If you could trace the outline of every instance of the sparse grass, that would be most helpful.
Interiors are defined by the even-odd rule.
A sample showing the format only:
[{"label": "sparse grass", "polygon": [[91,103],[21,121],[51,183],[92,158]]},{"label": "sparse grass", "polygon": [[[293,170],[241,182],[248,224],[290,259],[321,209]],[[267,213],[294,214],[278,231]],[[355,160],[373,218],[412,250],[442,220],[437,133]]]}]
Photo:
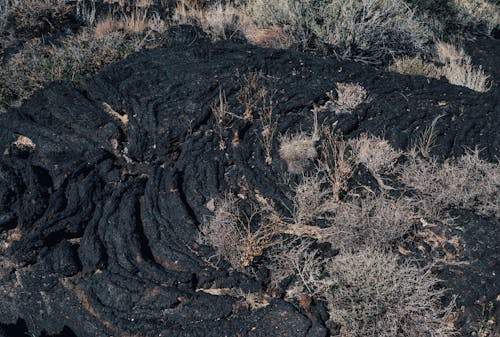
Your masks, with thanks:
[{"label": "sparse grass", "polygon": [[422,58],[417,56],[418,57],[404,57],[397,59],[389,66],[388,70],[394,72],[402,74],[411,75],[420,75],[431,78],[435,78],[439,79],[442,75],[442,70],[433,63],[423,61]]},{"label": "sparse grass", "polygon": [[271,165],[272,163],[272,155],[271,155],[274,138],[278,123],[277,125],[276,117],[273,113],[273,102],[270,93],[264,89],[259,91],[260,108],[258,109],[258,113],[260,121],[262,128],[260,135],[260,139],[264,149],[265,153],[265,160],[266,164]]},{"label": "sparse grass", "polygon": [[28,97],[36,90],[53,81],[64,80],[77,82],[95,73],[105,65],[124,57],[130,53],[141,48],[138,40],[125,37],[123,33],[117,32],[108,35],[101,39],[96,38],[92,31],[85,30],[77,35],[71,35],[62,39],[60,46],[50,45],[45,45],[42,40],[36,39],[28,43],[18,52],[9,59],[4,66],[0,68],[0,110],[6,109],[10,106],[16,105]]},{"label": "sparse grass", "polygon": [[451,84],[463,86],[479,92],[487,92],[491,87],[491,82],[481,66],[476,67],[472,63],[471,57],[465,54],[463,49],[458,50],[452,45],[441,42],[436,45],[436,49],[439,60],[445,65],[442,69],[443,74]]},{"label": "sparse grass", "polygon": [[258,27],[267,28],[275,26],[282,27],[284,33],[289,35],[294,42],[305,46],[311,42],[313,38],[322,43],[333,45],[337,48],[342,56],[357,59],[366,60],[377,63],[397,55],[412,55],[421,53],[426,50],[425,44],[432,39],[430,32],[420,23],[410,8],[400,1],[392,0],[351,0],[347,1],[309,0],[305,1],[279,0],[268,1],[258,0],[248,0],[243,3],[242,11],[250,17]]}]

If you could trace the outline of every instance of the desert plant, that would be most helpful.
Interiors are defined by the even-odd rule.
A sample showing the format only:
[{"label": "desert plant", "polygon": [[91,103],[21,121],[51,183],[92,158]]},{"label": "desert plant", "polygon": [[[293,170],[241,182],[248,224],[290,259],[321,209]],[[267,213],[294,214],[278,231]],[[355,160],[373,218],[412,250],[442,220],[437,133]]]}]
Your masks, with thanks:
[{"label": "desert plant", "polygon": [[472,60],[470,56],[466,55],[463,49],[458,50],[453,45],[441,42],[436,44],[437,55],[439,59],[444,65],[442,69],[443,74],[451,84],[463,86],[479,92],[485,92],[489,90],[492,84],[488,77],[480,65],[477,67],[472,64]]},{"label": "desert plant", "polygon": [[298,238],[276,246],[269,251],[270,262],[268,266],[270,271],[271,285],[276,288],[285,280],[289,278],[293,278],[292,285],[288,287],[287,294],[288,297],[298,299],[305,294],[319,299],[327,290],[330,283],[324,277],[324,267],[330,259],[321,258],[321,252],[313,248],[313,241],[305,238]]},{"label": "desert plant", "polygon": [[0,70],[0,111],[10,106],[15,105],[49,82],[59,80],[79,81],[95,73],[105,65],[121,58],[141,48],[137,39],[125,37],[123,33],[116,32],[101,39],[96,38],[93,32],[88,30],[84,30],[77,35],[72,35],[62,38],[60,46],[44,44],[42,40],[36,39],[26,44],[22,49],[12,56]]},{"label": "desert plant", "polygon": [[343,138],[340,134],[336,133],[329,127],[325,127],[323,130],[323,138],[321,141],[321,156],[317,163],[318,170],[323,173],[328,181],[334,202],[340,200],[340,193],[344,191],[348,188],[348,182],[353,173],[355,161],[346,154],[347,145]]},{"label": "desert plant", "polygon": [[341,254],[331,261],[328,267],[328,280],[331,284],[324,296],[328,306],[331,320],[341,325],[342,335],[356,337],[374,336],[393,337],[413,336],[417,337],[434,336],[444,337],[453,335],[453,325],[452,316],[454,302],[443,308],[441,302],[444,291],[436,288],[440,281],[430,273],[429,268],[420,268],[407,262],[399,264],[397,255],[381,252],[374,250],[365,250],[360,252]]},{"label": "desert plant", "polygon": [[294,204],[293,219],[294,223],[300,226],[312,224],[319,221],[326,220],[330,220],[335,209],[335,204],[332,200],[331,196],[331,192],[328,187],[327,179],[319,172],[318,172],[309,176],[303,176],[299,184],[295,186],[293,195],[291,198]]},{"label": "desert plant", "polygon": [[362,103],[366,101],[368,96],[366,89],[362,86],[356,83],[336,83],[337,87],[336,91],[337,95],[336,99],[331,98],[334,105],[334,109],[336,113],[349,113],[351,112]]},{"label": "desert plant", "polygon": [[281,158],[287,163],[288,172],[295,174],[303,173],[304,172],[309,161],[314,159],[318,156],[314,138],[303,132],[294,134],[288,135],[282,135],[280,138],[280,144],[279,153]]},{"label": "desert plant", "polygon": [[407,75],[420,75],[431,78],[435,78],[439,79],[442,75],[442,70],[433,63],[423,61],[421,57],[415,56],[417,57],[404,57],[396,59],[389,67],[388,70],[394,72]]},{"label": "desert plant", "polygon": [[372,135],[362,134],[360,137],[349,140],[347,144],[351,147],[352,153],[357,162],[363,164],[370,172],[378,174],[392,171],[394,169],[397,159],[401,156],[402,152],[395,149],[391,146],[387,140]]},{"label": "desert plant", "polygon": [[242,271],[247,267],[251,265],[255,257],[262,255],[266,249],[275,245],[278,243],[277,235],[279,234],[279,228],[276,223],[265,221],[261,221],[265,211],[256,204],[250,204],[247,211],[241,206],[239,201],[233,196],[229,195],[222,200],[217,201],[215,206],[214,215],[206,222],[201,225],[199,241],[213,247],[217,257],[227,260],[234,269]]},{"label": "desert plant", "polygon": [[243,3],[242,9],[259,27],[270,27],[277,24],[299,44],[308,45],[314,38],[321,43],[335,45],[344,57],[349,57],[377,62],[384,61],[393,56],[419,54],[426,50],[426,44],[432,40],[432,34],[418,20],[411,9],[401,1],[393,0],[351,0],[345,1],[333,0],[309,0],[305,1],[281,0],[266,1],[260,0],[248,0]]},{"label": "desert plant", "polygon": [[453,4],[457,12],[456,16],[459,23],[465,26],[473,28],[480,31],[483,31],[488,34],[491,34],[492,30],[500,25],[500,8],[498,4],[491,3],[486,0],[453,0]]},{"label": "desert plant", "polygon": [[266,164],[271,165],[272,161],[272,157],[271,155],[274,138],[276,132],[277,126],[277,122],[273,113],[273,103],[272,98],[268,91],[264,89],[259,91],[260,108],[258,110],[258,114],[260,118],[260,121],[262,128],[260,135],[261,142],[264,148],[265,154],[265,160]]},{"label": "desert plant", "polygon": [[359,250],[367,247],[388,248],[392,244],[405,235],[410,233],[417,219],[416,206],[412,200],[408,198],[402,197],[395,198],[384,194],[376,195],[372,193],[365,196],[353,196],[337,203],[332,208],[335,213],[331,217],[327,227],[323,228],[321,232],[321,240],[330,242],[332,246],[342,251]]},{"label": "desert plant", "polygon": [[[435,159],[421,159],[417,157],[410,157],[405,165],[401,167],[400,179],[404,184],[420,194],[421,199],[432,199],[432,207],[437,207],[444,210],[451,208],[458,208],[467,209],[483,215],[500,217],[500,196],[498,192],[500,188],[500,164],[487,162],[479,158],[479,153],[477,149],[473,151],[469,150],[466,154],[456,159],[440,163]],[[428,211],[432,214],[438,213],[434,210]]]},{"label": "desert plant", "polygon": [[[208,4],[204,6],[198,1],[194,0],[179,0],[177,3],[173,18],[174,23],[187,24],[195,24],[199,26],[215,40],[223,38],[226,39],[230,37],[229,33],[233,33],[238,30],[236,23],[239,19],[239,13],[234,6],[229,3],[224,3],[217,1],[212,4]],[[243,17],[241,21],[240,19],[240,26],[245,19]]]}]

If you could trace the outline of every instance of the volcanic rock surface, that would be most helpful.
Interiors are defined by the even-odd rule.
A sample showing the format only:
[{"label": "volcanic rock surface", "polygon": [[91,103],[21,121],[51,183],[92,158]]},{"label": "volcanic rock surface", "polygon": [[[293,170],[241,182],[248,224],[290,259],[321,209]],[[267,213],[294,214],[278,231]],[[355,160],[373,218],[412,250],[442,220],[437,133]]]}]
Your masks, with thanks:
[{"label": "volcanic rock surface", "polygon": [[[192,37],[188,31],[176,33],[178,41],[167,48],[140,52],[106,68],[92,79],[76,87],[66,83],[55,83],[37,93],[20,107],[0,116],[0,337],[18,334],[66,336],[326,336],[331,333],[325,323],[327,316],[323,307],[315,306],[310,314],[277,296],[266,307],[251,311],[240,305],[241,298],[227,295],[214,295],[200,289],[229,288],[258,293],[266,291],[267,275],[261,269],[252,275],[232,272],[222,260],[217,268],[205,261],[212,253],[209,248],[198,244],[199,226],[210,213],[207,203],[229,191],[242,194],[256,190],[273,200],[285,197],[279,181],[286,169],[278,154],[278,140],[274,141],[272,165],[267,165],[260,139],[262,125],[257,119],[251,122],[235,118],[222,135],[226,148],[221,151],[212,108],[223,90],[232,113],[242,115],[244,106],[237,100],[243,77],[251,72],[261,72],[260,84],[272,94],[273,112],[278,123],[277,134],[312,129],[312,107],[327,100],[325,93],[335,88],[335,82],[358,82],[366,88],[371,99],[351,114],[337,115],[326,111],[319,114],[320,124],[335,125],[348,138],[367,133],[385,137],[396,148],[405,149],[437,116],[443,115],[436,124],[437,142],[432,154],[444,158],[462,155],[466,147],[483,149],[481,156],[494,161],[500,146],[500,109],[498,89],[482,94],[438,80],[388,73],[365,65],[322,58],[292,51],[263,49],[242,43],[222,42],[215,44]],[[466,308],[472,308],[476,300],[493,300],[499,291],[498,266],[498,224],[471,217],[463,224],[468,242],[464,255],[473,262],[444,270],[441,277],[450,280],[451,291]]]}]

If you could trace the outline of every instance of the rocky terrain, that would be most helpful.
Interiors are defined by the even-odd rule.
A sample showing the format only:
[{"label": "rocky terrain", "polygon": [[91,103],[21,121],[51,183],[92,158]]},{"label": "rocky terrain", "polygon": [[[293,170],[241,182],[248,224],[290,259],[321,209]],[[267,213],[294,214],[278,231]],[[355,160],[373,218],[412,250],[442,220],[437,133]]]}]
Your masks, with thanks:
[{"label": "rocky terrain", "polygon": [[[308,336],[350,336],[349,323],[333,319],[337,287],[328,288],[334,297],[324,296],[315,282],[332,277],[325,271],[313,281],[300,280],[301,268],[277,281],[272,262],[291,253],[298,240],[317,253],[318,261],[342,261],[342,256],[372,248],[374,243],[346,248],[338,232],[328,232],[328,220],[342,212],[336,207],[300,227],[297,221],[296,187],[317,174],[327,178],[325,140],[346,144],[345,154],[356,155],[355,140],[368,136],[383,139],[399,154],[389,164],[397,169],[377,173],[359,154],[344,187],[338,189],[334,202],[347,204],[366,195],[388,196],[388,200],[416,199],[402,234],[375,249],[397,257],[397,261],[425,268],[439,281],[431,288],[441,291],[439,307],[450,309],[436,314],[442,320],[431,336],[450,336],[449,330],[464,336],[498,336],[500,309],[498,158],[500,146],[500,75],[496,60],[500,45],[493,37],[478,36],[465,43],[465,50],[491,77],[491,88],[485,93],[449,83],[446,79],[394,73],[383,67],[298,50],[260,47],[238,37],[214,42],[204,31],[189,24],[168,28],[155,48],[139,50],[98,70],[96,74],[76,82],[60,81],[47,83],[18,106],[9,106],[0,118],[0,336]],[[411,151],[420,140],[418,157],[444,167],[459,158],[481,157],[476,167],[489,179],[469,202],[430,199],[430,205],[443,205],[435,218],[417,196],[418,187],[405,182],[403,169],[412,162]],[[251,214],[252,205],[263,206],[245,233],[254,238],[259,252],[242,250],[234,261],[223,254],[213,237],[204,238],[222,206],[233,197],[242,202],[242,214]],[[310,137],[313,154],[289,161],[283,150],[287,139],[299,134]],[[364,89],[363,100],[343,111],[341,83],[355,83]],[[257,234],[275,213],[284,219],[269,233]],[[237,247],[246,247],[245,235],[235,238]],[[332,166],[338,167],[345,150],[339,151]],[[289,291],[298,284],[301,290],[297,296]],[[407,336],[396,329],[392,336]],[[295,173],[293,160],[300,165]]]}]

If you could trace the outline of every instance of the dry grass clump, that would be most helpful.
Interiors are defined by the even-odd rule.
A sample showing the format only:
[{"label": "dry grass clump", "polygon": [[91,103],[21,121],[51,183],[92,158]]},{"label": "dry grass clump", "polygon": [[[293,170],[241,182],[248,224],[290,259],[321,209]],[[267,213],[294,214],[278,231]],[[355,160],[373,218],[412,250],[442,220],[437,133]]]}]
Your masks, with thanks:
[{"label": "dry grass clump", "polygon": [[301,132],[291,135],[285,135],[281,136],[280,141],[279,156],[287,163],[288,171],[291,173],[296,174],[303,173],[309,161],[315,159],[318,155],[316,150],[315,141],[311,136]]},{"label": "dry grass clump", "polygon": [[500,7],[496,4],[489,2],[486,0],[453,0],[453,4],[457,11],[457,19],[462,25],[475,27],[485,31],[489,35],[492,31],[492,30],[500,25]]},{"label": "dry grass clump", "polygon": [[[418,158],[412,158],[401,168],[400,179],[404,184],[420,194],[420,199],[429,200],[428,207],[436,207],[440,209],[457,208],[468,209],[482,215],[500,217],[500,175],[500,164],[487,162],[479,158],[479,150],[469,151],[458,159],[446,161],[442,165],[434,159],[425,160]],[[438,210],[428,210],[431,214],[437,214]]]},{"label": "dry grass clump", "polygon": [[226,198],[217,202],[215,208],[214,215],[205,223],[200,228],[200,241],[213,247],[217,257],[227,260],[234,269],[242,271],[252,263],[255,257],[261,256],[266,249],[277,244],[279,240],[275,237],[279,232],[278,224],[276,223],[265,221],[264,213],[263,209],[254,204],[249,205],[248,210],[245,210],[237,199],[232,196],[226,196]]},{"label": "dry grass clump", "polygon": [[397,159],[401,156],[402,152],[395,149],[391,146],[387,140],[372,135],[363,134],[359,138],[355,138],[348,141],[348,144],[352,150],[352,154],[356,159],[357,162],[362,164],[373,173],[380,173],[389,172],[394,169]]},{"label": "dry grass clump", "polygon": [[349,113],[351,112],[362,103],[365,102],[368,96],[365,88],[357,83],[336,83],[337,87],[336,91],[337,93],[337,97],[334,103],[336,107],[335,109],[337,113]]},{"label": "dry grass clump", "polygon": [[230,37],[230,35],[238,30],[236,25],[239,19],[239,14],[236,8],[232,5],[228,3],[216,2],[212,5],[202,5],[199,1],[193,0],[178,0],[176,6],[173,18],[173,22],[180,24],[195,24],[199,26],[215,40],[222,38],[226,39]]},{"label": "dry grass clump", "polygon": [[118,18],[112,16],[108,16],[100,20],[95,26],[94,31],[97,38],[102,38],[114,32],[121,31],[127,35],[140,35],[146,32],[151,31],[162,33],[166,31],[166,23],[156,14],[151,17],[148,16],[147,9],[137,7],[129,14],[124,14]]},{"label": "dry grass clump", "polygon": [[441,300],[444,291],[435,289],[440,281],[431,274],[429,269],[422,269],[408,263],[399,264],[397,255],[371,250],[365,250],[360,252],[342,254],[331,261],[327,267],[328,275],[329,289],[324,295],[329,311],[331,320],[341,325],[341,336],[360,337],[373,336],[394,337],[413,336],[417,337],[436,336],[444,337],[454,335],[452,319],[453,303],[442,309]]},{"label": "dry grass clump", "polygon": [[95,73],[105,65],[124,57],[130,53],[141,48],[137,40],[127,38],[123,33],[117,32],[109,35],[99,40],[91,31],[85,30],[77,35],[71,35],[62,39],[60,46],[44,44],[42,40],[36,39],[28,43],[18,52],[9,59],[0,69],[0,111],[18,103],[29,96],[36,90],[53,81],[60,80],[79,81]]},{"label": "dry grass clump", "polygon": [[487,92],[491,87],[491,82],[481,66],[476,67],[472,63],[471,57],[465,54],[463,49],[458,50],[452,45],[441,42],[436,44],[436,49],[439,60],[445,65],[442,69],[443,74],[451,84],[463,86],[479,92]]},{"label": "dry grass clump", "polygon": [[392,72],[409,75],[420,75],[431,78],[435,78],[439,79],[443,75],[441,69],[435,65],[435,64],[423,61],[422,58],[417,56],[418,57],[404,57],[396,59],[389,67],[388,70]]}]

